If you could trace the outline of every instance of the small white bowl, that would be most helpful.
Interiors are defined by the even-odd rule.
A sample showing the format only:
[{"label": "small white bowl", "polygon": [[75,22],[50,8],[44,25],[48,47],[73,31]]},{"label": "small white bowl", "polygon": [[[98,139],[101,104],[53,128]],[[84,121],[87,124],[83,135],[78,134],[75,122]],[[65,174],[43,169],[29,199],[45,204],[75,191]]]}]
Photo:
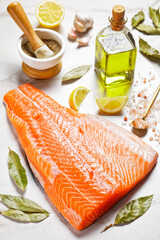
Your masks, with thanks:
[{"label": "small white bowl", "polygon": [[37,34],[42,40],[45,39],[52,39],[56,41],[61,45],[61,49],[59,53],[54,56],[50,58],[44,59],[39,59],[28,56],[22,49],[22,45],[26,43],[28,40],[24,34],[18,39],[18,51],[20,56],[24,63],[32,68],[39,70],[43,70],[51,68],[60,62],[64,53],[65,47],[65,43],[63,38],[60,34],[53,30],[40,28],[38,29],[34,29]]}]

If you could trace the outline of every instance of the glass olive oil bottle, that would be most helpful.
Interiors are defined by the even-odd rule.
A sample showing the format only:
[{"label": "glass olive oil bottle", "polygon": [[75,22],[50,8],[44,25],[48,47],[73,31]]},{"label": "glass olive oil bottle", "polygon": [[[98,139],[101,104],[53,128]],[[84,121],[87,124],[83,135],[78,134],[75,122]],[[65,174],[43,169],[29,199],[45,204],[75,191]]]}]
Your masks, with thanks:
[{"label": "glass olive oil bottle", "polygon": [[95,68],[98,78],[102,84],[104,88],[110,88],[114,89],[115,87],[124,85],[132,83],[134,75],[136,56],[137,48],[136,50],[135,42],[131,33],[128,28],[125,27],[126,20],[124,16],[125,12],[125,8],[120,5],[115,5],[112,10],[112,16],[113,17],[109,18],[110,22],[110,26],[107,27],[101,30],[96,37],[95,63]]}]

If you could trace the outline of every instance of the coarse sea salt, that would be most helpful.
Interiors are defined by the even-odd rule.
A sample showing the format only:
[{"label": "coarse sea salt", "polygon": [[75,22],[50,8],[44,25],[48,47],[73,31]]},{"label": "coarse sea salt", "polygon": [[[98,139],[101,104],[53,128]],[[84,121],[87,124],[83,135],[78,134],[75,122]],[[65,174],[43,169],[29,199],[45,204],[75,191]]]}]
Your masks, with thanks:
[{"label": "coarse sea salt", "polygon": [[[137,78],[136,78],[132,95],[128,98],[128,101],[124,109],[124,116],[122,124],[124,127],[127,123],[131,128],[132,126],[132,120],[138,117],[142,117],[148,105],[148,103],[156,88],[155,84],[153,83],[155,79],[155,75],[150,71],[149,70],[148,76],[142,76],[139,73]],[[160,100],[159,96],[158,96],[148,113],[147,117],[145,118],[146,122],[149,126],[150,131],[148,131],[148,137],[149,141],[155,141],[160,144]],[[156,132],[157,134],[154,133]]]}]

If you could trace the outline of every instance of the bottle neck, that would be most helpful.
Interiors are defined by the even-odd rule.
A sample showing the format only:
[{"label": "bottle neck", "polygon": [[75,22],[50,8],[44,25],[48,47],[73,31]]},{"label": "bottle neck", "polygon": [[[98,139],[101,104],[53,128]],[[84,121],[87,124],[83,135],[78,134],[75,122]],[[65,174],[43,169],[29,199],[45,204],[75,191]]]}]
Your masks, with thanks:
[{"label": "bottle neck", "polygon": [[125,19],[122,20],[124,21],[114,21],[112,17],[109,17],[110,25],[111,29],[114,31],[120,31],[124,29],[125,25],[126,21],[127,23],[127,18]]}]

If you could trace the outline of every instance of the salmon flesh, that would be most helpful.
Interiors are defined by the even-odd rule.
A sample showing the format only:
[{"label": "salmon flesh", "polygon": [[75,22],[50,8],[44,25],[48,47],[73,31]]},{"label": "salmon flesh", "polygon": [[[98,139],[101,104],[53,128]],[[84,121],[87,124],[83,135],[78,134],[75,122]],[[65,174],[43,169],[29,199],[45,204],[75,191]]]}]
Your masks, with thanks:
[{"label": "salmon flesh", "polygon": [[119,200],[125,195],[150,172],[156,163],[158,156],[157,152],[139,138],[131,133],[107,120],[93,115],[79,113],[69,108],[63,107],[43,92],[35,88],[29,84],[23,84],[16,89],[9,91],[4,97],[4,101],[6,105],[8,116],[16,131],[27,156],[30,166],[52,202],[69,223],[78,230],[82,230],[92,224],[98,218],[107,211]]}]

